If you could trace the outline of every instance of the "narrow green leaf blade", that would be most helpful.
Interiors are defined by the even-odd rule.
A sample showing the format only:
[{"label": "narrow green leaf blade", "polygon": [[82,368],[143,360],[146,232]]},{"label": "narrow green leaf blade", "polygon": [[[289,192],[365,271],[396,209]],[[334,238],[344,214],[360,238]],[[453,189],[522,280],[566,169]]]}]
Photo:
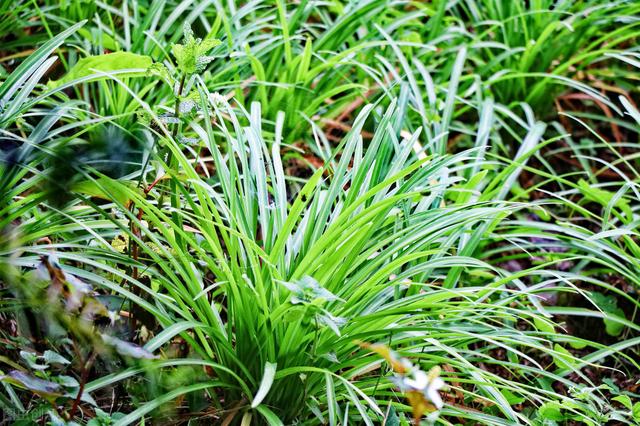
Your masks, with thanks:
[{"label": "narrow green leaf blade", "polygon": [[263,377],[258,390],[255,396],[251,405],[252,408],[257,408],[266,396],[268,393],[273,383],[276,371],[277,364],[268,362],[265,365]]}]

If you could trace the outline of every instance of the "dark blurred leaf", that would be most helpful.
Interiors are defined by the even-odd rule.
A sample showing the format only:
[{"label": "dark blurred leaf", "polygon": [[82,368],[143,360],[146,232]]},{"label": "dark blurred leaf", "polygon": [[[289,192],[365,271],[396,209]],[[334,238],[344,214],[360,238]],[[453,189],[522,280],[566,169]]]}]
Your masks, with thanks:
[{"label": "dark blurred leaf", "polygon": [[65,387],[70,388],[75,388],[79,387],[79,382],[74,378],[70,376],[62,375],[61,376],[57,376],[55,379],[58,383]]},{"label": "dark blurred leaf", "polygon": [[384,426],[400,426],[400,419],[396,411],[395,407],[391,406],[390,405],[388,414],[384,422]]},{"label": "dark blurred leaf", "polygon": [[57,395],[60,389],[60,385],[56,383],[38,378],[27,373],[15,370],[13,370],[6,375],[0,376],[0,380],[29,390],[37,394],[45,396],[53,396]]},{"label": "dark blurred leaf", "polygon": [[20,351],[20,355],[26,362],[29,367],[34,370],[45,370],[49,367],[47,363],[39,362],[43,359],[34,352],[26,351]]},{"label": "dark blurred leaf", "polygon": [[[590,292],[590,298],[597,306],[600,309],[605,313],[612,314],[625,319],[625,313],[617,304],[617,299],[613,296],[603,294],[599,292]],[[603,320],[607,334],[614,336],[619,336],[625,328],[625,325],[617,321],[604,318]]]},{"label": "dark blurred leaf", "polygon": [[108,345],[113,347],[116,351],[118,353],[123,356],[139,359],[155,359],[159,356],[154,355],[142,347],[132,343],[124,341],[114,337],[104,334],[102,336],[104,342]]},{"label": "dark blurred leaf", "polygon": [[98,295],[94,297],[110,311],[116,311],[114,312],[120,311],[125,301],[124,297],[113,295]]}]

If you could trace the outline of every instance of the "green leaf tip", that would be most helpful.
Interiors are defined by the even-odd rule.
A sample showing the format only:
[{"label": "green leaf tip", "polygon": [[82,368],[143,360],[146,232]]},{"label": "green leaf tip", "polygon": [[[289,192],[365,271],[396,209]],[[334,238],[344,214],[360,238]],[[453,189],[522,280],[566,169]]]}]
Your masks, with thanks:
[{"label": "green leaf tip", "polygon": [[219,39],[208,38],[202,39],[194,37],[193,31],[187,22],[184,26],[184,39],[183,44],[174,44],[172,47],[172,52],[177,62],[178,67],[182,73],[189,75],[200,72],[215,58],[211,56],[207,56],[211,49],[217,46],[221,43]]}]

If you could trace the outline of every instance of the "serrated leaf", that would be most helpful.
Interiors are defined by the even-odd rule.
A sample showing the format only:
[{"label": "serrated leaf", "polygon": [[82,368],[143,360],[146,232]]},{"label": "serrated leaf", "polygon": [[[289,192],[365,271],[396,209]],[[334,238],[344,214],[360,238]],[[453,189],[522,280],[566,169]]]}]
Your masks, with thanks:
[{"label": "serrated leaf", "polygon": [[203,40],[195,37],[188,23],[184,25],[184,39],[183,44],[174,44],[172,47],[172,52],[176,60],[178,67],[183,74],[190,75],[202,71],[206,65],[215,58],[207,56],[212,48],[217,46],[221,43],[218,39],[207,38]]}]

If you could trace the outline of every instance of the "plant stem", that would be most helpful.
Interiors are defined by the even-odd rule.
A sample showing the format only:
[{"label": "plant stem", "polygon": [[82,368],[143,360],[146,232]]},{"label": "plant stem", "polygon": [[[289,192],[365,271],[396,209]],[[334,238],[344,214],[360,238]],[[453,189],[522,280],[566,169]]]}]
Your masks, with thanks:
[{"label": "plant stem", "polygon": [[79,406],[84,389],[86,383],[93,363],[97,356],[97,352],[93,351],[87,359],[83,366],[80,381],[80,385],[78,390],[78,394],[68,414],[68,419],[72,420]]},{"label": "plant stem", "polygon": [[[175,179],[173,176],[170,181],[170,196],[172,211],[171,213],[173,222],[182,230],[182,221],[180,216],[178,213],[178,209],[180,205],[179,201],[178,187]],[[186,78],[186,74],[182,74],[179,85],[178,92],[176,96],[174,108],[174,117],[179,121],[174,124],[172,132],[172,136],[175,141],[177,137],[180,129],[179,114],[180,98],[184,89],[184,86]],[[167,162],[171,170],[177,170],[177,164],[175,164],[175,159],[169,150]],[[177,245],[182,248],[183,246],[182,239],[177,232],[175,236]]]}]

